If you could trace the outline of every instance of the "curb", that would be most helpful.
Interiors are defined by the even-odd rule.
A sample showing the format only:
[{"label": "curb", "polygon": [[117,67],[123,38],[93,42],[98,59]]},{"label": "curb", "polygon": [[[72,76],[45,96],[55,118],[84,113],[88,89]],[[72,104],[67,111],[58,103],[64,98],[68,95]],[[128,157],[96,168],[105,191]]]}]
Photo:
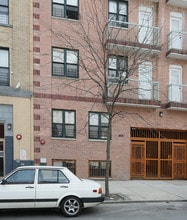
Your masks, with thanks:
[{"label": "curb", "polygon": [[117,201],[113,200],[103,200],[105,201],[101,204],[111,204],[126,203],[162,203],[160,202],[166,203],[181,202],[187,202],[187,200],[117,200],[119,201],[115,200]]}]

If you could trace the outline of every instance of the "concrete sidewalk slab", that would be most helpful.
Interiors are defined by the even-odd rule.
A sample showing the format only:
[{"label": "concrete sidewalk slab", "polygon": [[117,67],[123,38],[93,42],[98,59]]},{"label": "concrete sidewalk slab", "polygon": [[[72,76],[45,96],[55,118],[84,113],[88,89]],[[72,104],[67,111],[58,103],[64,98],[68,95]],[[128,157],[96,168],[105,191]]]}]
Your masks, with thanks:
[{"label": "concrete sidewalk slab", "polygon": [[[110,194],[117,195],[122,198],[117,200],[118,201],[120,200],[126,202],[132,202],[161,201],[187,201],[187,181],[185,180],[130,180],[126,181],[111,181],[109,182],[109,186]],[[105,182],[103,181],[97,181],[102,185],[103,189],[103,190],[105,194]],[[116,199],[111,198],[111,202],[112,201]]]}]

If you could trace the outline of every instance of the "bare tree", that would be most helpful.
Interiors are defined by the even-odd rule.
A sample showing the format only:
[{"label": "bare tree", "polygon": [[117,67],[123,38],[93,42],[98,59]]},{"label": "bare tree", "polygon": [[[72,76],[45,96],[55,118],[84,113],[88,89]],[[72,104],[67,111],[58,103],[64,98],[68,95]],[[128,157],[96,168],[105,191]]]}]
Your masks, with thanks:
[{"label": "bare tree", "polygon": [[[104,105],[106,112],[105,116],[106,116],[108,123],[106,146],[106,166],[105,189],[105,193],[107,197],[110,195],[109,190],[110,151],[112,131],[112,123],[114,116],[121,114],[116,108],[116,104],[125,102],[125,98],[137,99],[140,89],[145,90],[152,90],[145,85],[140,88],[138,85],[138,71],[141,65],[146,70],[146,63],[155,58],[157,54],[154,52],[160,50],[158,44],[159,32],[157,28],[152,28],[147,25],[147,18],[140,24],[135,24],[117,20],[112,15],[108,18],[107,10],[108,6],[107,1],[99,0],[92,0],[90,1],[85,1],[87,11],[80,15],[78,25],[67,26],[68,24],[64,26],[64,31],[61,31],[57,28],[47,26],[51,31],[58,43],[68,48],[79,50],[79,68],[84,74],[80,75],[79,81],[64,82],[64,86],[66,86],[74,88],[82,94],[93,97]],[[148,77],[147,82],[151,87],[155,87],[158,85],[150,83]],[[123,7],[119,10],[125,10]],[[141,31],[142,31],[142,35],[140,36]]]}]

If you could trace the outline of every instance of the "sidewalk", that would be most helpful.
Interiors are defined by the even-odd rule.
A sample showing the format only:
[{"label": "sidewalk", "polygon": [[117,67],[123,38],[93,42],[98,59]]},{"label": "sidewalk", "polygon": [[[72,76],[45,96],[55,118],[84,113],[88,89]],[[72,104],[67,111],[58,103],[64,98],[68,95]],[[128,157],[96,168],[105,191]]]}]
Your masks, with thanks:
[{"label": "sidewalk", "polygon": [[[108,202],[154,202],[163,201],[167,202],[172,201],[183,201],[187,202],[187,181],[185,180],[129,180],[127,181],[110,181],[109,184],[109,189],[111,196],[111,198],[105,200],[106,204]],[[103,181],[96,181],[100,183],[103,188],[103,193],[105,193],[105,182]]]}]

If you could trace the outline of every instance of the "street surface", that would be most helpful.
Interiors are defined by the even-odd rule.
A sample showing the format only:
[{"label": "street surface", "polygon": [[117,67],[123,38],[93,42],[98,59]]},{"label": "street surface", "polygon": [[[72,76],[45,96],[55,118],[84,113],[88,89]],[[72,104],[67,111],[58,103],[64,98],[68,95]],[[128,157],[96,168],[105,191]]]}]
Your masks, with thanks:
[{"label": "street surface", "polygon": [[155,203],[131,203],[109,204],[103,204],[98,207],[91,208],[83,210],[82,214],[78,217],[74,218],[67,218],[62,215],[58,211],[50,210],[37,210],[31,211],[33,210],[5,211],[0,211],[0,219],[3,220],[41,220],[45,219],[46,220],[50,219],[57,220],[62,219],[75,220],[80,220],[84,219],[89,220],[115,220],[113,219],[120,220],[177,220],[175,219],[182,220],[187,220],[187,202],[173,202],[169,203],[163,202],[157,202]]}]

